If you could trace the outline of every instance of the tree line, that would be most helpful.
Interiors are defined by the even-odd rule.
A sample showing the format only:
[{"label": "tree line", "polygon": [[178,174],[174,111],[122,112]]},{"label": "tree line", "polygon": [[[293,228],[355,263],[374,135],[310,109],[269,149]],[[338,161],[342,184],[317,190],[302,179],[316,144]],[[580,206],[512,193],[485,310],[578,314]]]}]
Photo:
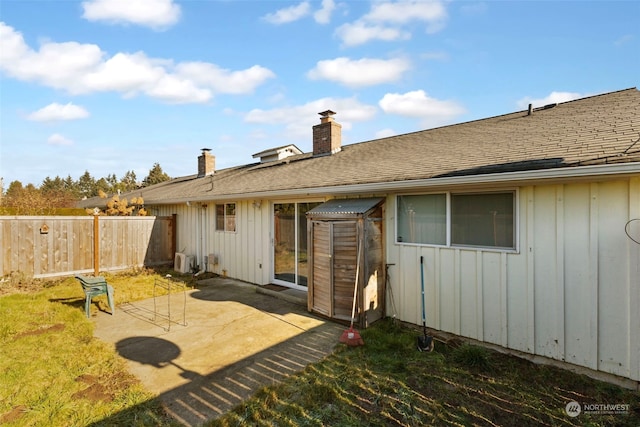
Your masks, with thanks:
[{"label": "tree line", "polygon": [[171,179],[162,169],[159,164],[155,163],[147,176],[139,182],[134,171],[127,171],[119,180],[114,173],[97,180],[87,171],[76,180],[69,176],[62,178],[58,176],[54,178],[46,177],[39,187],[30,183],[25,185],[17,180],[10,182],[6,189],[0,187],[0,215],[37,215],[76,214],[85,212],[75,208],[77,201],[84,199],[98,196],[103,198],[112,197],[107,205],[111,205],[111,211],[105,210],[105,214],[116,215],[130,215],[133,211],[133,204],[137,205],[136,212],[143,208],[143,200],[132,200],[132,205],[127,208],[127,201],[119,197],[119,193],[124,193],[166,181]]}]

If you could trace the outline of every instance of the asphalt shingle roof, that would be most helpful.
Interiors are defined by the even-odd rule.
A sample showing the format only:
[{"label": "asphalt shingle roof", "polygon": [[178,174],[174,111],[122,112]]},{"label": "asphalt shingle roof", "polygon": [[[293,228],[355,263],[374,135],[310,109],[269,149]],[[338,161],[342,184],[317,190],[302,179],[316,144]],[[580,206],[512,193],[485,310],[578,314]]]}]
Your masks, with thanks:
[{"label": "asphalt shingle roof", "polygon": [[136,191],[134,195],[142,195],[146,204],[159,204],[191,198],[195,200],[216,199],[243,194],[348,185],[376,183],[454,176],[467,176],[485,173],[505,172],[640,161],[640,91],[632,88],[535,109],[530,116],[526,110],[484,119],[344,146],[341,151],[332,155],[314,157],[309,153],[292,156],[284,160],[267,163],[254,163],[216,171],[214,175],[199,178],[195,175],[176,179]]}]

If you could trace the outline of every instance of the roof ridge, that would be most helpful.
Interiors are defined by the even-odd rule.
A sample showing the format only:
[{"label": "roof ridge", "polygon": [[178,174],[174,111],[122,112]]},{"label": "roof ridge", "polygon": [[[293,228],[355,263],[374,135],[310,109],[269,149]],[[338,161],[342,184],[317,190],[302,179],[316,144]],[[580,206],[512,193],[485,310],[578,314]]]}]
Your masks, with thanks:
[{"label": "roof ridge", "polygon": [[583,101],[603,96],[607,96],[633,90],[637,90],[637,88],[635,87],[631,87],[629,88],[623,89],[610,92],[605,92],[586,96],[566,101],[555,103],[558,105],[571,103],[576,102]]}]

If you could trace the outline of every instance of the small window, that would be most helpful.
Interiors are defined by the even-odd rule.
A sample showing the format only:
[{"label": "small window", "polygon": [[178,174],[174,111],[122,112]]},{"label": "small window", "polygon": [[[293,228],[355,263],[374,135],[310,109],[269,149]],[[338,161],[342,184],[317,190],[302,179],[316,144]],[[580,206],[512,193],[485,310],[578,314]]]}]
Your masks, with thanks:
[{"label": "small window", "polygon": [[515,191],[482,193],[447,193],[397,196],[397,242],[419,244],[451,246],[465,246],[510,249],[515,249]]},{"label": "small window", "polygon": [[446,245],[446,228],[447,224],[446,217],[446,194],[430,194],[428,195],[418,195],[398,196],[398,242]]},{"label": "small window", "polygon": [[236,232],[236,208],[235,203],[230,203],[226,204],[216,204],[216,231]]}]

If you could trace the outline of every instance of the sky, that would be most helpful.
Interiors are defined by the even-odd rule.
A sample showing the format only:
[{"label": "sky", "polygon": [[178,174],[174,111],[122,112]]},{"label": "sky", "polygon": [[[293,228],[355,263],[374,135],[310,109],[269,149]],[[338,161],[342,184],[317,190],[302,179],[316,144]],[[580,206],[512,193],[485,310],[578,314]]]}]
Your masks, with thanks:
[{"label": "sky", "polygon": [[525,110],[529,103],[538,106],[639,86],[640,74],[640,1],[322,1],[176,0],[0,0],[0,173],[5,190],[12,181],[39,186],[45,178],[78,178],[87,171],[97,179],[113,174],[119,179],[132,170],[141,182],[156,162],[172,178],[196,173],[201,148],[210,148],[218,169],[256,162],[252,155],[267,149],[293,144],[306,153],[312,150],[312,126],[319,123],[319,111],[332,110],[341,126],[343,145]]}]

